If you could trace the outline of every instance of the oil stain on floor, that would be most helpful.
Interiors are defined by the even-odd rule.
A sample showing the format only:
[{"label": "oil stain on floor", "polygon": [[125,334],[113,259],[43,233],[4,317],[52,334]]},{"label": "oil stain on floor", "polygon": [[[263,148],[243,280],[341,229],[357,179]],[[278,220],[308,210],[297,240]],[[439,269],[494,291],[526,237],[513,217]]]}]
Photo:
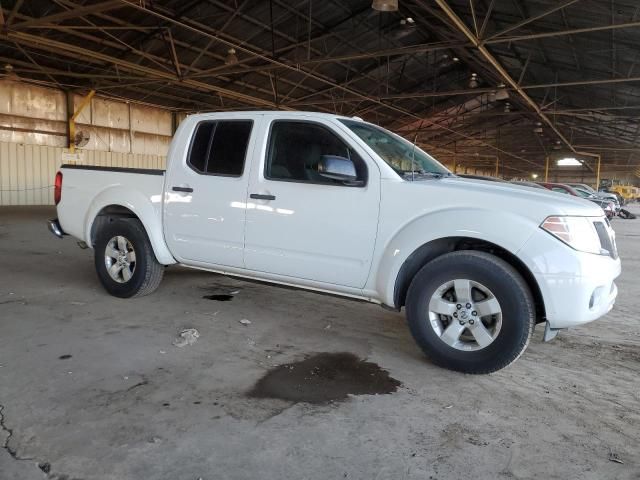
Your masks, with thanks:
[{"label": "oil stain on floor", "polygon": [[360,395],[387,394],[395,392],[402,383],[390,376],[388,372],[373,362],[367,362],[350,353],[319,353],[298,362],[277,366],[260,379],[249,393],[249,397],[260,398],[276,398],[296,402],[303,402],[318,404],[346,400],[349,395]]},{"label": "oil stain on floor", "polygon": [[229,294],[216,294],[212,295],[206,295],[201,298],[212,300],[221,301],[231,301],[234,297],[233,295]]}]

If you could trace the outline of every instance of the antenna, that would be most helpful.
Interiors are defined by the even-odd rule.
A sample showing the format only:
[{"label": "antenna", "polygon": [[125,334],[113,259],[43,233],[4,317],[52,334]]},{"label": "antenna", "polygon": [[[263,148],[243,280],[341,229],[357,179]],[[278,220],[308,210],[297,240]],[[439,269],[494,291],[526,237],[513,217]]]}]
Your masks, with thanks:
[{"label": "antenna", "polygon": [[411,163],[412,181],[414,181],[415,175],[415,152],[418,134],[422,127],[424,120],[423,118],[415,132],[412,150]]}]

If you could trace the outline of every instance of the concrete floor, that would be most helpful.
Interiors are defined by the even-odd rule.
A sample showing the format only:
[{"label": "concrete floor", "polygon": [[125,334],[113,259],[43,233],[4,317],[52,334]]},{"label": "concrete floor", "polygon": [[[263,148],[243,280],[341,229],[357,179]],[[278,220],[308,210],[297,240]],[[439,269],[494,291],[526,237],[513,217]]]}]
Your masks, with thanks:
[{"label": "concrete floor", "polygon": [[[433,367],[417,350],[401,316],[372,305],[240,281],[216,275],[179,268],[169,268],[159,291],[148,297],[125,301],[108,296],[97,283],[90,250],[78,250],[73,239],[57,240],[46,231],[43,220],[53,215],[51,208],[0,208],[0,388],[1,420],[0,479],[114,480],[311,479],[487,479],[491,478],[640,479],[640,327],[637,316],[640,305],[640,221],[615,220],[623,266],[618,303],[611,314],[597,322],[562,334],[551,343],[541,344],[539,328],[528,350],[513,367],[489,376],[467,376]],[[298,360],[311,352],[351,352],[379,364],[404,384],[395,394],[353,397],[345,402],[326,405],[295,404],[279,400],[247,398],[246,393],[271,365]],[[194,345],[178,349],[170,343],[182,327],[196,327],[202,335]],[[223,290],[240,290],[231,302],[217,302],[201,297]],[[609,460],[616,455],[624,464]]]}]

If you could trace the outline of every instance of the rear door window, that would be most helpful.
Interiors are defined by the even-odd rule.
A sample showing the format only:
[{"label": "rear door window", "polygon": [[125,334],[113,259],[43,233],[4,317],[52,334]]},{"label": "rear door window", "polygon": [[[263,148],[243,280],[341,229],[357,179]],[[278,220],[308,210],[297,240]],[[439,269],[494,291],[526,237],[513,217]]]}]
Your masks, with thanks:
[{"label": "rear door window", "polygon": [[249,141],[253,124],[252,120],[231,120],[227,121],[217,121],[201,122],[197,127],[192,142],[188,159],[188,163],[191,168],[200,174],[238,177],[243,173]]}]

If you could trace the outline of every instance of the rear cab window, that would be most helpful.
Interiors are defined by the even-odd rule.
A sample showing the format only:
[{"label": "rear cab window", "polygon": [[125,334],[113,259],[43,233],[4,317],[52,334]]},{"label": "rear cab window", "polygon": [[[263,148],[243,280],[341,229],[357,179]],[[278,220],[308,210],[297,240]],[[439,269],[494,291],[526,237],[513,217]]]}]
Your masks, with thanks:
[{"label": "rear cab window", "polygon": [[253,120],[225,120],[223,121],[204,121],[199,123],[192,138],[187,163],[191,169],[200,174],[207,175],[235,177],[239,177],[243,174],[246,161],[246,155],[253,125]]}]

